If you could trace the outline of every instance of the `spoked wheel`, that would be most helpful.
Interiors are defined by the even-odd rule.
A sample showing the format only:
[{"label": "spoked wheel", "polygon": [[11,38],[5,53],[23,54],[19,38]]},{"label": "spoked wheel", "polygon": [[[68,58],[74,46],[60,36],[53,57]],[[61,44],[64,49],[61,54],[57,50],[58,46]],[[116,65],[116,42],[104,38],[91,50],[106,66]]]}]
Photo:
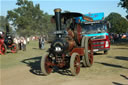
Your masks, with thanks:
[{"label": "spoked wheel", "polygon": [[17,45],[15,44],[13,44],[11,50],[12,53],[16,53],[18,50],[17,49]]},{"label": "spoked wheel", "polygon": [[49,57],[48,56],[50,55],[46,54],[43,56],[42,55],[41,64],[41,69],[42,73],[46,76],[50,74],[52,71],[51,63]]},{"label": "spoked wheel", "polygon": [[79,53],[73,53],[70,60],[70,66],[72,75],[74,76],[78,74],[79,74],[80,70],[80,58],[78,54]]},{"label": "spoked wheel", "polygon": [[84,53],[85,53],[83,57],[82,56],[83,64],[83,65],[88,67],[92,66],[93,62],[93,50],[91,38],[90,40],[88,37],[84,37],[84,49],[85,47]]},{"label": "spoked wheel", "polygon": [[0,52],[2,55],[6,53],[6,49],[7,49],[5,44],[2,44],[1,47]]}]

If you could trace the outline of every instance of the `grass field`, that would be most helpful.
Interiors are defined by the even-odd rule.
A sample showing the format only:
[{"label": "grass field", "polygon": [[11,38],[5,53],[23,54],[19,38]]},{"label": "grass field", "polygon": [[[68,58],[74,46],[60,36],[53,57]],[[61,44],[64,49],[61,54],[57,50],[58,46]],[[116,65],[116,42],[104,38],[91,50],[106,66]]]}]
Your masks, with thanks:
[{"label": "grass field", "polygon": [[0,63],[0,68],[4,69],[5,68],[9,68],[19,65],[23,65],[23,63],[21,63],[22,60],[34,57],[38,57],[43,55],[46,50],[48,49],[49,45],[47,44],[45,44],[45,49],[44,50],[40,50],[38,47],[38,42],[36,41],[31,41],[28,45],[27,43],[27,48],[26,49],[28,50],[25,51],[19,50],[18,53],[10,53],[9,49],[5,55],[0,55],[1,65]]},{"label": "grass field", "polygon": [[[2,84],[0,85],[104,85],[119,85],[128,84],[128,44],[126,43],[122,43],[120,44],[118,43],[114,45],[111,45],[111,49],[110,49],[108,54],[107,55],[103,55],[103,52],[98,52],[98,53],[94,55],[94,64],[89,68],[81,68],[80,74],[77,76],[73,77],[62,71],[61,73],[60,71],[51,73],[49,76],[42,76],[42,74],[40,74],[40,60],[44,53],[48,50],[49,46],[49,44],[45,44],[45,49],[43,50],[38,49],[38,42],[36,41],[31,41],[27,46],[27,50],[25,51],[18,51],[18,53],[8,53],[4,55],[0,55],[0,70],[2,75],[1,80],[2,80]],[[19,80],[22,80],[20,83]],[[57,81],[59,82],[54,82]]]},{"label": "grass field", "polygon": [[[21,61],[23,61],[27,59],[31,59],[32,61],[35,60],[30,58],[37,58],[42,57],[43,54],[46,53],[46,52],[50,46],[48,46],[50,45],[46,43],[45,45],[45,49],[44,50],[40,50],[38,47],[38,42],[36,41],[32,41],[28,44],[27,45],[27,50],[25,51],[19,50],[18,53],[10,53],[9,49],[5,55],[0,55],[0,57],[1,63],[0,68],[5,69],[5,68],[9,68],[19,65],[23,65],[25,64]],[[128,63],[124,63],[127,61],[128,53],[128,44],[121,43],[121,45],[119,44],[113,45],[112,44],[111,49],[108,55],[102,55],[102,52],[98,53],[95,55],[93,56],[97,56],[93,59],[95,59],[95,63],[99,64],[100,63],[104,64],[101,62],[106,61],[113,63],[120,64],[121,64],[125,66],[128,66]],[[119,61],[116,62],[112,62],[116,59]],[[125,58],[127,60],[124,60]],[[103,58],[106,57],[108,58]],[[124,61],[122,62],[123,59]],[[116,53],[117,51],[117,55]],[[124,55],[126,56],[123,56]]]}]

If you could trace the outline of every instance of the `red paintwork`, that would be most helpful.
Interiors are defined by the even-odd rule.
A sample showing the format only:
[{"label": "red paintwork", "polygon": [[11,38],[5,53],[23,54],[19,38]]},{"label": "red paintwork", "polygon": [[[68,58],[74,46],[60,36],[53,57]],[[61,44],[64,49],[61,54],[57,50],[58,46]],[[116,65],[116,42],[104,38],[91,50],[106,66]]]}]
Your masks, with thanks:
[{"label": "red paintwork", "polygon": [[16,53],[17,51],[16,44],[13,44],[9,46],[12,48],[11,51],[12,53]]},{"label": "red paintwork", "polygon": [[97,45],[92,45],[95,46],[104,46],[104,44],[99,44]]},{"label": "red paintwork", "polygon": [[76,72],[77,75],[80,71],[80,58],[78,55],[76,56],[75,57],[74,65]]},{"label": "red paintwork", "polygon": [[[58,66],[59,68],[63,68],[66,65],[64,61],[66,55],[65,54],[62,54],[62,58],[61,60],[60,63],[55,66]],[[58,58],[56,57],[56,60],[58,60]],[[55,64],[54,65],[55,65]]]},{"label": "red paintwork", "polygon": [[5,54],[6,50],[4,46],[4,44],[0,44],[0,53],[1,55]]},{"label": "red paintwork", "polygon": [[52,68],[49,66],[51,66],[51,62],[49,60],[48,56],[46,56],[45,63],[45,68],[48,74],[50,74],[52,72]]},{"label": "red paintwork", "polygon": [[76,44],[74,40],[73,39],[71,40],[67,40],[69,45],[69,46],[68,50],[71,51],[75,45]]},{"label": "red paintwork", "polygon": [[77,39],[79,44],[81,43],[82,35],[81,37],[82,28],[79,23],[78,25],[77,23]]},{"label": "red paintwork", "polygon": [[[0,40],[0,53],[1,55],[5,54],[6,50],[4,46],[5,46],[4,39],[4,37],[1,37]],[[9,45],[6,47],[11,48],[11,52],[14,53],[15,53],[17,52],[16,48],[17,49],[15,44],[14,43],[11,45]],[[2,34],[2,36],[3,36],[3,35]],[[13,48],[13,46],[14,46],[14,47]],[[2,50],[4,51],[1,51]],[[4,52],[4,53],[3,54],[3,52]]]},{"label": "red paintwork", "polygon": [[[92,65],[93,63],[93,47],[91,39],[89,39],[88,46],[88,51],[91,51],[89,52],[88,53],[89,61]],[[81,47],[77,48],[73,48],[73,49],[70,53],[70,57],[73,53],[77,53],[81,56],[84,56],[85,54],[84,50],[86,49],[84,48],[79,48]]]},{"label": "red paintwork", "polygon": [[[103,46],[102,48],[101,47],[99,48],[95,48],[95,49],[104,49],[108,48],[109,50],[110,46],[110,41],[108,36],[106,36],[106,39],[101,39],[93,40],[93,43],[100,42],[98,43],[103,42],[105,43],[103,44],[92,45],[94,46],[92,47]],[[105,47],[106,43],[107,40],[109,44],[109,46],[107,47]]]},{"label": "red paintwork", "polygon": [[90,64],[93,64],[93,47],[91,39],[89,39],[88,46],[88,50],[90,50],[90,52],[88,54]]},{"label": "red paintwork", "polygon": [[4,46],[4,37],[3,39],[4,35],[0,35],[0,54],[3,55],[4,54],[3,51],[6,50],[3,46]]},{"label": "red paintwork", "polygon": [[106,41],[108,41],[109,42],[109,46],[106,48],[110,48],[110,42],[109,36],[106,36]]},{"label": "red paintwork", "polygon": [[9,48],[13,47],[11,46],[13,45],[8,45]]},{"label": "red paintwork", "polygon": [[[66,55],[64,54],[63,53],[61,60],[58,64],[56,64],[50,61],[49,62],[47,58],[46,65],[47,69],[49,69],[51,72],[51,67],[56,66],[60,68],[62,68],[66,65],[64,60]],[[57,61],[60,59],[58,57],[54,57],[56,58],[56,62]],[[48,67],[49,67],[50,68],[48,68]]]},{"label": "red paintwork", "polygon": [[46,65],[50,67],[56,66],[60,68],[63,68],[65,66],[65,62],[64,61],[60,62],[59,64],[57,64],[50,62],[46,62]]},{"label": "red paintwork", "polygon": [[84,54],[84,48],[72,48],[74,49],[70,52],[70,56],[75,52],[79,54],[81,56],[85,55]]}]

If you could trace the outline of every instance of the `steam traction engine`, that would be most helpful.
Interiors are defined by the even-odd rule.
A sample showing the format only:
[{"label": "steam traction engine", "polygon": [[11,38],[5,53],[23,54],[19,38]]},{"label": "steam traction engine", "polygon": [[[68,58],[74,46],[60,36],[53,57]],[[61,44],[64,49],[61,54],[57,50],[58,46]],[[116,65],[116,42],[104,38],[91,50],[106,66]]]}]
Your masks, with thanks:
[{"label": "steam traction engine", "polygon": [[80,24],[76,23],[75,22],[75,17],[79,17],[81,16],[85,19],[91,21],[93,20],[89,17],[81,15],[83,14],[71,12],[67,13],[61,13],[61,9],[55,9],[54,12],[55,12],[55,16],[52,17],[52,21],[55,21],[56,23],[56,32],[53,33],[57,36],[56,37],[52,43],[51,42],[51,47],[49,49],[49,53],[48,53],[43,56],[42,55],[41,64],[41,69],[44,75],[46,75],[50,74],[55,66],[59,68],[60,69],[69,69],[69,67],[73,76],[77,75],[80,71],[80,62],[83,62],[83,66],[90,67],[93,63],[93,51],[92,42],[91,38],[86,37],[82,37],[81,31],[82,31]]},{"label": "steam traction engine", "polygon": [[0,39],[0,54],[5,54],[7,49],[10,49],[12,53],[16,53],[17,51],[17,45],[14,43],[12,35],[9,33],[9,25],[6,25],[6,34],[2,34],[2,37]]}]

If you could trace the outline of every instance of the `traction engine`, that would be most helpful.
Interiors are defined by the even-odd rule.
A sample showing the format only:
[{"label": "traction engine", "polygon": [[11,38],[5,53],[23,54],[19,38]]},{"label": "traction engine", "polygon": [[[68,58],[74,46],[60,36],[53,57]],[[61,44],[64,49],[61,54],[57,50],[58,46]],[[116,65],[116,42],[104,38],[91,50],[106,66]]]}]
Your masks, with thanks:
[{"label": "traction engine", "polygon": [[14,43],[12,35],[9,33],[9,25],[6,25],[6,34],[2,34],[2,37],[0,39],[0,44],[1,42],[0,47],[0,54],[5,54],[7,49],[10,49],[12,53],[16,53],[17,51],[17,45]]},{"label": "traction engine", "polygon": [[42,55],[41,64],[41,70],[44,75],[49,75],[52,71],[54,67],[56,67],[60,69],[69,69],[71,70],[71,74],[74,76],[78,74],[79,74],[80,70],[81,61],[84,67],[88,67],[92,66],[93,62],[93,51],[92,42],[91,38],[86,37],[82,37],[82,28],[79,23],[75,23],[75,17],[79,17],[81,16],[90,21],[92,21],[91,17],[83,16],[83,14],[74,12],[65,13],[61,13],[61,9],[55,9],[54,12],[55,12],[55,16],[52,16],[52,22],[53,20],[56,24],[56,32],[53,33],[56,35],[56,36],[54,40],[51,44],[51,48],[50,46],[48,53],[43,56]]}]

